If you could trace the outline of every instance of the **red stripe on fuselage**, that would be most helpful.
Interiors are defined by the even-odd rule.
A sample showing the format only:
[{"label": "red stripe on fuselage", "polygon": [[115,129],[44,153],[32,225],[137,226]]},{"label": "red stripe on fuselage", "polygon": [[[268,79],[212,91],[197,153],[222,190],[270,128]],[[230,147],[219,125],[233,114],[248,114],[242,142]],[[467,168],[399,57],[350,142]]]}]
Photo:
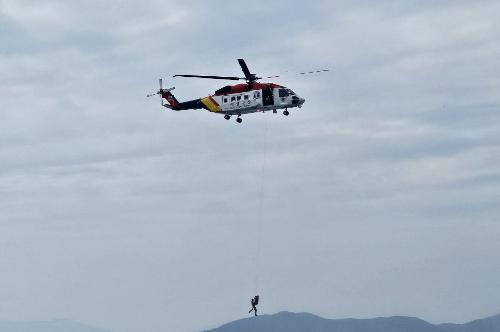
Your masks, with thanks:
[{"label": "red stripe on fuselage", "polygon": [[212,98],[212,96],[208,96],[208,97],[218,108],[220,106],[219,103],[217,103],[215,99]]},{"label": "red stripe on fuselage", "polygon": [[242,93],[255,90],[261,90],[267,88],[284,88],[283,86],[273,83],[255,83],[251,84],[239,84],[225,87],[223,93],[217,93],[216,91],[215,95],[225,95],[238,93]]}]

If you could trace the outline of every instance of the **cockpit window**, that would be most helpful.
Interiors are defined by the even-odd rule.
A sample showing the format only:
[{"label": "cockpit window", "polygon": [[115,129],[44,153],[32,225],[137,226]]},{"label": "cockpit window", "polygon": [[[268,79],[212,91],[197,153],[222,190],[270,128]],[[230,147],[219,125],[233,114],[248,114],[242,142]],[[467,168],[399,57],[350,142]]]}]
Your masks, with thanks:
[{"label": "cockpit window", "polygon": [[290,89],[284,88],[283,88],[281,89],[279,89],[279,97],[283,97],[292,96],[296,94]]},{"label": "cockpit window", "polygon": [[285,97],[289,96],[289,92],[288,91],[290,90],[286,89],[279,89],[279,97]]}]

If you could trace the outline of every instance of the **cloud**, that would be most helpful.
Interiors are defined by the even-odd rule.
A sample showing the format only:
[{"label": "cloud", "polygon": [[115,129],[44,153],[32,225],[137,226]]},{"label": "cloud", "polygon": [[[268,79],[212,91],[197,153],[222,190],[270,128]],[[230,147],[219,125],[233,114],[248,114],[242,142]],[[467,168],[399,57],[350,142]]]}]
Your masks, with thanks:
[{"label": "cloud", "polygon": [[[409,314],[437,321],[464,320],[496,313],[491,291],[499,277],[492,264],[498,251],[497,224],[499,101],[498,6],[493,0],[476,3],[448,1],[433,5],[416,2],[319,1],[307,4],[261,3],[179,1],[113,2],[35,2],[3,0],[0,9],[0,38],[5,42],[0,55],[0,238],[2,266],[11,267],[0,278],[8,286],[0,319],[47,319],[63,316],[122,331],[149,329],[197,330],[240,316],[257,286],[263,293],[263,311],[294,310],[313,311],[328,317]],[[171,112],[160,110],[159,100],[144,95],[157,89],[157,79],[162,76],[182,101],[211,93],[225,82],[172,79],[170,74],[188,73],[232,75],[240,72],[236,58],[245,57],[252,71],[261,74],[288,74],[276,80],[306,98],[306,104],[287,118],[269,113],[246,116],[242,126],[205,111]],[[305,78],[293,73],[328,67],[331,72]],[[474,295],[460,285],[489,282]],[[410,304],[400,294],[416,300]]]}]

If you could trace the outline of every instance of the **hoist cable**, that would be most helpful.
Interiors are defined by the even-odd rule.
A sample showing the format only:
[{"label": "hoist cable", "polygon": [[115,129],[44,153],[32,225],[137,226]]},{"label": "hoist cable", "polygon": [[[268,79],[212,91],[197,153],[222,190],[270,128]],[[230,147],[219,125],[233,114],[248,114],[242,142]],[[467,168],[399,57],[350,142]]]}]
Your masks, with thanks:
[{"label": "hoist cable", "polygon": [[265,173],[267,165],[267,155],[268,133],[268,117],[265,116],[265,121],[263,139],[263,146],[261,166],[260,173],[259,199],[259,212],[258,219],[256,227],[257,244],[256,248],[255,257],[255,285],[255,294],[257,294],[261,291],[260,287],[260,274],[262,266],[261,260],[262,246],[262,236],[263,224],[266,219],[265,206]]}]

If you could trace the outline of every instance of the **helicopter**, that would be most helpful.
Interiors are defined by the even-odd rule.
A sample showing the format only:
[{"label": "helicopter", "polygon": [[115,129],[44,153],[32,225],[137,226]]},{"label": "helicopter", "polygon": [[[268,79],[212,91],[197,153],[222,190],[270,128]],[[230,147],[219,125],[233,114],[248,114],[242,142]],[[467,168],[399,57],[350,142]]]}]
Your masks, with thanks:
[{"label": "helicopter", "polygon": [[[212,95],[184,102],[179,102],[171,92],[175,87],[163,89],[163,79],[159,79],[160,89],[155,93],[146,95],[150,97],[160,94],[162,106],[175,111],[179,111],[193,109],[204,109],[214,113],[222,114],[227,121],[234,115],[238,123],[242,122],[241,115],[250,113],[272,111],[276,114],[278,109],[283,109],[283,115],[287,116],[290,114],[288,108],[301,108],[306,99],[300,97],[290,89],[284,86],[273,83],[261,83],[257,81],[263,78],[259,77],[255,74],[251,73],[244,59],[238,59],[238,62],[245,77],[229,76],[201,75],[185,74],[176,74],[172,77],[180,77],[238,81],[245,79],[246,83],[231,85],[227,85],[217,90]],[[309,72],[300,73],[301,75],[329,71],[326,69]],[[279,75],[264,77],[268,79],[279,77]],[[163,103],[165,99],[168,103]]]}]

